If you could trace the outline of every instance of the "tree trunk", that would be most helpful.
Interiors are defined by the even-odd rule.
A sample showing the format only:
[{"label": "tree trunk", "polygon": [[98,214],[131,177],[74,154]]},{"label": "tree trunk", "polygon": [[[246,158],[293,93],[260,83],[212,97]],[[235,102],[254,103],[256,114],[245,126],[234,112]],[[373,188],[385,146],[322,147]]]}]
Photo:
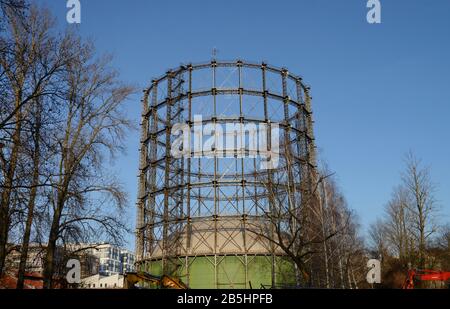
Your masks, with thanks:
[{"label": "tree trunk", "polygon": [[352,279],[356,290],[357,288],[358,290],[358,284],[355,277],[354,269],[352,267],[351,269]]},{"label": "tree trunk", "polygon": [[5,264],[7,247],[8,229],[9,224],[8,215],[8,209],[5,209],[6,208],[2,205],[0,213],[0,277],[2,277]]},{"label": "tree trunk", "polygon": [[[343,267],[341,249],[341,241],[338,237],[336,244],[337,248],[336,248],[338,260],[338,264],[339,276],[341,290],[345,288],[344,282]],[[333,230],[336,230],[337,228],[336,221],[334,213],[332,213],[331,218],[331,222]]]},{"label": "tree trunk", "polygon": [[45,263],[44,268],[44,289],[51,289],[53,284],[54,267],[54,263],[56,248],[57,241],[59,232],[59,221],[62,208],[58,205],[57,209],[53,218],[51,228],[47,245],[46,256],[44,263]]},{"label": "tree trunk", "polygon": [[425,265],[425,226],[423,212],[423,207],[419,207],[419,237],[420,235],[419,244],[419,267],[423,269],[426,268]]},{"label": "tree trunk", "polygon": [[36,116],[36,125],[34,135],[34,145],[35,143],[33,158],[33,171],[31,188],[30,193],[30,197],[28,205],[28,211],[26,224],[22,244],[21,253],[18,274],[17,289],[23,289],[24,285],[24,277],[26,266],[27,259],[28,255],[29,244],[34,214],[35,203],[37,192],[37,188],[39,181],[40,153],[40,108],[38,105]]},{"label": "tree trunk", "polygon": [[347,274],[347,278],[349,289],[353,289],[352,285],[352,281],[350,275],[350,263],[349,258],[348,258],[346,270]]},{"label": "tree trunk", "polygon": [[[8,168],[5,183],[5,187],[2,193],[0,209],[0,248],[0,277],[3,275],[7,253],[8,237],[10,221],[10,211],[11,206],[10,204],[12,188],[14,184],[15,172],[19,154],[22,116],[20,110],[16,115],[16,125],[13,137],[13,142],[10,160],[10,164]],[[16,107],[20,106],[20,100],[21,94],[20,91],[16,93]]]},{"label": "tree trunk", "polygon": [[326,289],[330,288],[329,272],[328,259],[328,254],[325,225],[325,219],[326,217],[324,208],[327,209],[327,191],[325,185],[325,181],[323,181],[321,185],[322,185],[323,201],[321,198],[319,202],[321,212],[322,222],[321,221],[322,228],[323,246],[324,258],[325,276],[326,282]]}]

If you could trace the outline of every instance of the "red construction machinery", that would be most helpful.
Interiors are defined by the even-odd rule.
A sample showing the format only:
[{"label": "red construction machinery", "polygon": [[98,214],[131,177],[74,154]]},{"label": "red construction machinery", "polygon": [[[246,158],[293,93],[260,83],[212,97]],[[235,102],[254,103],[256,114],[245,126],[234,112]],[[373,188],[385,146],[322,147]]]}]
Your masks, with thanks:
[{"label": "red construction machinery", "polygon": [[439,271],[433,270],[419,270],[413,269],[408,271],[408,274],[402,288],[405,289],[414,289],[415,281],[444,281],[444,282],[450,279],[450,272]]}]

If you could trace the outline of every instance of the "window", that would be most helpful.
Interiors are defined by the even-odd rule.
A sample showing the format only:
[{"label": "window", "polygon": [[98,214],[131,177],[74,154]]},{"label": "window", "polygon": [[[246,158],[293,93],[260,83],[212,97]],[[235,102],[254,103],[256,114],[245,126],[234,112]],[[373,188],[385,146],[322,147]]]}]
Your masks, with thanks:
[{"label": "window", "polygon": [[100,287],[102,287],[102,284],[100,284]]},{"label": "window", "polygon": [[105,289],[107,287],[107,283],[105,283]]},{"label": "window", "polygon": [[114,283],[114,287],[117,287],[117,285],[118,284]]},{"label": "window", "polygon": [[93,284],[94,289],[95,288],[95,284]]}]

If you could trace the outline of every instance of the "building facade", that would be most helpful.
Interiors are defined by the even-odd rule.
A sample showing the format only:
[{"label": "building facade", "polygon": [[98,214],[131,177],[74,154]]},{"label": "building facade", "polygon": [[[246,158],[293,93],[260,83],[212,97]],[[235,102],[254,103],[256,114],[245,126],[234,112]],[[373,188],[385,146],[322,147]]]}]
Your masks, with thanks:
[{"label": "building facade", "polygon": [[[69,259],[76,259],[80,261],[81,269],[81,278],[88,277],[98,273],[99,271],[99,258],[93,253],[92,249],[83,250],[83,248],[90,245],[67,245],[65,248],[61,247],[56,247],[55,260],[54,258],[56,276],[64,277],[67,271],[66,264]],[[25,271],[30,273],[43,274],[44,268],[44,264],[47,247],[45,244],[30,243],[28,250],[28,252]],[[19,250],[13,250],[7,257],[7,269],[14,271],[19,270],[20,258],[21,254]]]},{"label": "building facade", "polygon": [[120,248],[116,246],[109,244],[102,244],[93,249],[92,248],[92,253],[99,258],[99,274],[103,276],[109,276],[134,271],[134,267],[135,257],[134,253],[128,250]]},{"label": "building facade", "polygon": [[82,279],[81,286],[81,288],[96,289],[116,289],[123,288],[123,283],[124,279],[123,275],[117,274],[109,276],[102,276],[99,274],[92,276]]},{"label": "building facade", "polygon": [[[81,278],[89,277],[98,274],[102,276],[109,276],[134,271],[135,256],[133,252],[110,244],[69,244],[64,248],[58,246],[55,258],[55,270],[60,276],[64,276],[67,270],[66,265],[68,259],[79,259],[81,267]],[[43,273],[46,248],[46,244],[37,244],[31,243],[29,247],[26,266],[26,272],[42,274]],[[14,249],[7,257],[7,269],[16,270],[19,268],[20,258],[20,251]]]}]

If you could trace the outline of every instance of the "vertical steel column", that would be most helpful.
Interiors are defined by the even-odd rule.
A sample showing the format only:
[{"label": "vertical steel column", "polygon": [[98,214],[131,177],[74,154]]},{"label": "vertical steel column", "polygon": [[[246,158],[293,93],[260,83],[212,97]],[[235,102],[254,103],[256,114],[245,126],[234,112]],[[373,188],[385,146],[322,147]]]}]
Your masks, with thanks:
[{"label": "vertical steel column", "polygon": [[[218,286],[218,264],[217,255],[218,233],[218,206],[219,200],[218,202],[217,185],[217,162],[216,149],[217,145],[214,143],[214,174],[213,178],[214,200],[214,213],[213,217],[214,223],[214,267],[215,281],[216,289]],[[214,124],[214,128],[216,131],[217,118],[217,114],[216,97],[217,93],[216,82],[216,62],[214,59],[211,63],[213,86],[212,84],[213,107],[213,118],[212,120]],[[216,132],[213,133],[216,135]]]},{"label": "vertical steel column", "polygon": [[163,251],[162,264],[163,274],[167,274],[169,272],[168,265],[168,245],[169,237],[168,239],[169,227],[169,195],[170,179],[171,157],[170,151],[171,143],[171,128],[172,106],[173,103],[171,98],[172,94],[172,72],[168,72],[167,77],[167,94],[166,127],[165,161],[165,168],[164,191],[164,203],[163,226]]},{"label": "vertical steel column", "polygon": [[291,129],[291,125],[289,121],[289,110],[290,98],[287,92],[287,77],[289,73],[286,69],[282,69],[282,75],[281,73],[282,81],[282,87],[284,106],[284,126],[285,124],[284,133],[284,140],[285,138],[284,144],[286,163],[288,175],[288,192],[289,206],[288,204],[289,209],[296,207],[295,203],[294,194],[294,190],[292,168],[292,164],[294,164],[292,158],[291,139],[290,135]]},{"label": "vertical steel column", "polygon": [[302,189],[303,193],[308,194],[312,188],[311,177],[310,178],[311,171],[309,151],[309,138],[310,140],[308,125],[308,116],[310,112],[306,104],[306,97],[305,88],[301,82],[297,89],[298,95],[301,101],[301,106],[302,108],[300,116],[301,120],[301,129],[303,133],[301,142],[297,143],[301,146],[301,152],[302,166],[301,173]]},{"label": "vertical steel column", "polygon": [[[291,137],[290,136],[291,129],[291,125],[289,121],[289,110],[290,98],[287,91],[287,78],[289,73],[286,69],[282,69],[281,78],[282,76],[282,87],[284,106],[284,122],[285,126],[284,131],[284,144],[286,164],[288,175],[287,187],[288,189],[288,207],[289,211],[293,211],[297,207],[295,199],[295,189],[292,170],[292,166],[294,163],[292,159]],[[291,217],[290,227],[292,231],[296,231],[296,227],[297,223],[295,219]],[[295,265],[295,270],[296,280],[298,284],[299,278],[299,271],[297,265]],[[294,247],[296,243],[294,239]]]},{"label": "vertical steel column", "polygon": [[[187,253],[185,259],[185,264],[187,279],[187,285],[189,286],[190,281],[190,277],[189,256],[191,253],[191,240],[192,234],[191,211],[191,187],[192,189],[191,180],[191,155],[192,151],[191,146],[192,146],[191,139],[189,139],[189,155],[187,159],[188,184],[187,202],[186,200],[187,208],[187,215],[186,238],[186,245]],[[189,133],[192,138],[192,130],[193,126],[192,121],[192,65],[189,65],[188,68],[188,117]]]},{"label": "vertical steel column", "polygon": [[245,287],[247,287],[248,278],[247,259],[247,242],[246,223],[247,219],[246,200],[246,196],[245,192],[246,188],[245,169],[244,166],[245,162],[244,160],[246,144],[245,146],[245,138],[244,121],[245,117],[243,111],[243,96],[242,73],[242,61],[237,61],[238,73],[239,105],[240,103],[240,114],[241,144],[241,168],[242,204],[243,202],[242,211],[242,223],[243,227],[242,231],[243,235],[244,257],[245,277]]},{"label": "vertical steel column", "polygon": [[296,103],[297,101],[298,106],[296,118],[296,127],[297,131],[296,138],[297,152],[299,168],[299,181],[301,182],[303,179],[302,175],[302,171],[304,167],[302,161],[301,162],[302,156],[301,158],[302,152],[301,145],[300,145],[302,137],[306,138],[306,127],[302,126],[302,118],[304,114],[304,103],[302,99],[302,87],[301,78],[296,78],[296,92],[297,98]]},{"label": "vertical steel column", "polygon": [[[261,66],[262,78],[262,88],[264,104],[264,113],[266,129],[267,146],[267,150],[271,150],[271,128],[269,116],[268,111],[268,93],[266,85],[266,73],[267,65],[263,62]],[[267,173],[268,180],[267,181],[268,201],[269,205],[269,213],[272,215],[274,211],[273,194],[274,194],[273,187],[273,174],[272,170],[268,170]],[[270,244],[271,248],[271,257],[272,261],[271,266],[271,283],[273,289],[276,285],[276,258],[275,245],[272,241]],[[273,224],[270,224],[270,236],[272,239],[275,237],[275,233]]]},{"label": "vertical steel column", "polygon": [[148,131],[148,120],[146,116],[148,112],[148,97],[149,93],[146,89],[142,103],[141,131],[140,152],[140,157],[139,168],[140,172],[139,177],[139,187],[138,192],[139,198],[137,207],[136,230],[136,245],[135,243],[137,260],[141,260],[143,258],[144,250],[144,227],[145,229],[144,220],[145,212],[144,210],[145,206],[146,180],[145,169],[147,162],[147,148],[146,143]]},{"label": "vertical steel column", "polygon": [[[187,256],[186,244],[183,239],[183,233],[186,215],[184,206],[185,198],[184,196],[186,188],[184,175],[185,171],[185,160],[184,156],[176,160],[177,164],[176,165],[178,169],[177,174],[177,180],[176,187],[181,191],[180,194],[173,194],[178,197],[176,201],[177,205],[176,224],[176,231],[174,231],[176,239],[174,240],[175,252],[170,254],[177,254],[177,262],[175,270],[178,271],[179,262],[178,253],[176,252],[182,252]],[[177,107],[176,116],[177,121],[181,124],[184,120],[183,115],[183,101],[182,99],[184,78],[183,71],[183,67],[180,67],[180,71],[176,75],[177,85],[175,94]]]},{"label": "vertical steel column", "polygon": [[310,90],[309,86],[304,88],[305,100],[305,105],[307,113],[306,119],[306,123],[307,131],[308,138],[306,138],[308,149],[309,176],[310,188],[311,191],[314,185],[314,181],[316,181],[315,166],[316,168],[316,157],[314,141],[313,122],[311,104]]},{"label": "vertical steel column", "polygon": [[154,247],[154,226],[156,211],[156,198],[155,193],[157,189],[156,180],[157,164],[156,166],[157,154],[157,146],[158,116],[157,106],[158,100],[157,101],[158,89],[158,82],[154,80],[152,83],[152,96],[151,113],[149,118],[151,130],[150,143],[150,153],[149,164],[146,164],[150,170],[150,183],[148,196],[149,201],[148,205],[149,211],[149,222],[147,222],[147,249],[146,247],[147,254],[151,255]]},{"label": "vertical steel column", "polygon": [[[302,100],[302,89],[301,78],[296,78],[295,83],[296,81],[296,97],[297,95],[296,101],[298,105],[296,114],[295,118],[296,136],[296,142],[295,142],[297,150],[296,157],[298,168],[298,177],[296,185],[301,195],[302,191],[302,187],[303,177],[302,172],[305,166],[302,161],[302,152],[301,145],[302,137],[306,138],[306,130],[302,126],[302,121],[301,123],[302,116],[304,112],[304,108]],[[303,201],[298,201],[301,203]],[[302,195],[300,198],[302,199]]]}]

